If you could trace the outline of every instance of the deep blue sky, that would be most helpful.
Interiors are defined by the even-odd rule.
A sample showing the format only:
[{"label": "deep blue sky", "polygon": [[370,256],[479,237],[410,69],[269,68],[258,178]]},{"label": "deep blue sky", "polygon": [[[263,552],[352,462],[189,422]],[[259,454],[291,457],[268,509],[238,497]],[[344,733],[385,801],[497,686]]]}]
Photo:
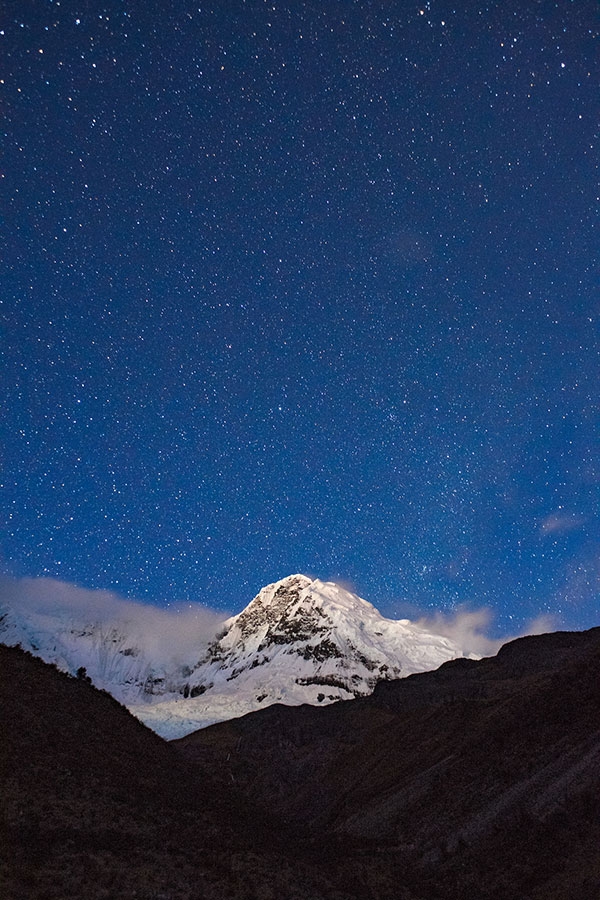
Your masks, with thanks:
[{"label": "deep blue sky", "polygon": [[3,5],[0,41],[3,109],[2,234],[2,558],[10,575],[51,576],[161,604],[187,599],[238,612],[264,584],[297,571],[347,582],[388,615],[489,604],[505,631],[542,612],[575,629],[599,624],[600,539],[598,211],[598,6],[596,0],[466,2],[290,2],[251,0],[92,2],[10,0]]}]

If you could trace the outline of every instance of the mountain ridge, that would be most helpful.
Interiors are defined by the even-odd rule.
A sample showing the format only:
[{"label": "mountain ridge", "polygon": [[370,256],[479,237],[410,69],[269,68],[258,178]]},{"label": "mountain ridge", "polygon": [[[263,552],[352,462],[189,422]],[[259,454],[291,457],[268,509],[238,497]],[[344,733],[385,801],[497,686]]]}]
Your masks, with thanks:
[{"label": "mountain ridge", "polygon": [[372,694],[349,703],[297,707],[277,705],[203,729],[171,743],[148,730],[111,697],[16,648],[0,647],[0,714],[3,724],[3,764],[0,768],[0,893],[14,900],[69,900],[129,896],[149,900],[248,900],[255,897],[326,900],[530,900],[596,900],[600,890],[600,630],[579,633],[556,633],[517,639],[498,655],[477,661],[454,660],[431,672],[380,682]]},{"label": "mountain ridge", "polygon": [[[427,887],[417,879],[416,895],[460,899],[470,895],[497,900],[567,900],[597,897],[600,884],[600,694],[600,627],[584,632],[560,632],[519,638],[505,645],[496,656],[477,660],[455,659],[434,670],[378,684],[370,696],[324,708],[277,706],[204,729],[173,742],[188,762],[210,767],[219,759],[226,761],[219,772],[280,828],[292,820],[308,841],[319,843],[327,833],[334,844],[368,849],[381,861],[395,858],[400,873],[416,865]],[[429,881],[431,871],[446,873],[436,890]]]}]

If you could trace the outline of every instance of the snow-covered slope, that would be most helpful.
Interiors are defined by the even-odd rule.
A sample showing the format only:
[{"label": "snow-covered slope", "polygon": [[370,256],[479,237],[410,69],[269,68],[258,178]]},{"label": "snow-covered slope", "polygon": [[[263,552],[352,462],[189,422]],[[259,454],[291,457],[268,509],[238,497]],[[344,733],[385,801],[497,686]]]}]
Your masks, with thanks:
[{"label": "snow-covered slope", "polygon": [[12,646],[18,645],[62,670],[74,675],[83,668],[96,687],[107,690],[122,703],[139,702],[142,697],[150,698],[159,693],[178,691],[188,670],[165,661],[149,655],[143,635],[139,633],[135,622],[126,619],[109,621],[96,617],[82,618],[80,612],[61,609],[56,612],[29,609],[25,612],[4,607],[0,609],[0,642]]},{"label": "snow-covered slope", "polygon": [[148,640],[149,631],[137,610],[137,617],[83,616],[63,604],[58,611],[52,604],[25,611],[6,606],[0,610],[0,642],[18,644],[74,675],[82,666],[95,685],[110,692],[151,728],[167,738],[179,737],[208,724],[238,716],[279,701],[290,705],[327,703],[369,694],[378,681],[434,669],[447,660],[463,655],[461,648],[447,638],[428,631],[406,620],[385,620],[370,603],[336,585],[296,574],[264,588],[242,612],[226,621],[210,643],[206,639],[206,628],[187,636],[185,652],[166,654]]}]

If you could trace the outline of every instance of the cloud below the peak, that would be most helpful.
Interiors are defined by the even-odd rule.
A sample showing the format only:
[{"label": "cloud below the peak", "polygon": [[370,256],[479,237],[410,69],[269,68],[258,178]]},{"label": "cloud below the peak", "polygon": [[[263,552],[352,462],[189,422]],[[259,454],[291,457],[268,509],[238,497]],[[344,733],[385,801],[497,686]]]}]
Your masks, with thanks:
[{"label": "cloud below the peak", "polygon": [[460,608],[451,614],[439,612],[416,620],[415,624],[433,633],[440,634],[452,640],[461,647],[465,655],[474,654],[482,657],[495,655],[503,644],[522,636],[549,632],[556,629],[556,621],[552,616],[546,615],[538,616],[527,624],[519,633],[496,638],[489,637],[489,633],[494,617],[493,611],[487,607],[476,609]]},{"label": "cloud below the peak", "polygon": [[166,609],[123,598],[115,592],[104,590],[92,590],[53,578],[14,578],[5,576],[0,579],[0,607],[12,609],[21,620],[33,621],[41,625],[59,621],[71,621],[76,626],[102,625],[107,627],[123,625],[149,657],[161,662],[184,661],[203,647],[213,638],[227,615],[199,604],[180,603]]}]

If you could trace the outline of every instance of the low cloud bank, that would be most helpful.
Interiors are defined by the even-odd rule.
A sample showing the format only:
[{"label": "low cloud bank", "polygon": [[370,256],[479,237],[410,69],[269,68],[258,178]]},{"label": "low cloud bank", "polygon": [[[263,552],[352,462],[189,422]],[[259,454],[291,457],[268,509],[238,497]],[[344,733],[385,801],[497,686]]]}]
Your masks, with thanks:
[{"label": "low cloud bank", "polygon": [[[111,591],[88,589],[52,578],[15,578],[3,577],[0,581],[0,607],[13,609],[20,619],[32,622],[51,633],[62,623],[71,623],[82,627],[88,625],[125,626],[125,630],[148,657],[158,664],[185,663],[191,658],[197,659],[200,651],[215,637],[228,615],[199,604],[180,603],[166,609],[126,599]],[[540,616],[529,623],[521,632],[499,638],[488,637],[494,615],[488,607],[472,610],[460,609],[451,614],[438,612],[431,616],[411,618],[415,624],[432,633],[444,635],[458,644],[466,655],[491,656],[506,642],[527,634],[537,634],[556,630],[556,622],[551,616]]]},{"label": "low cloud bank", "polygon": [[429,631],[449,638],[458,644],[466,655],[473,654],[484,657],[495,655],[503,644],[522,636],[549,632],[556,629],[556,623],[553,617],[544,615],[537,617],[525,626],[521,632],[499,638],[490,638],[487,633],[495,615],[488,607],[474,610],[460,609],[451,614],[436,613],[432,616],[420,618],[415,623]]},{"label": "low cloud bank", "polygon": [[97,625],[126,625],[128,631],[148,657],[163,663],[186,661],[190,654],[197,655],[199,649],[213,638],[227,616],[200,604],[178,604],[166,609],[126,599],[113,592],[105,590],[91,590],[52,578],[27,578],[17,579],[6,577],[0,579],[0,607],[12,609],[21,619],[42,623],[73,622],[76,626]]}]

